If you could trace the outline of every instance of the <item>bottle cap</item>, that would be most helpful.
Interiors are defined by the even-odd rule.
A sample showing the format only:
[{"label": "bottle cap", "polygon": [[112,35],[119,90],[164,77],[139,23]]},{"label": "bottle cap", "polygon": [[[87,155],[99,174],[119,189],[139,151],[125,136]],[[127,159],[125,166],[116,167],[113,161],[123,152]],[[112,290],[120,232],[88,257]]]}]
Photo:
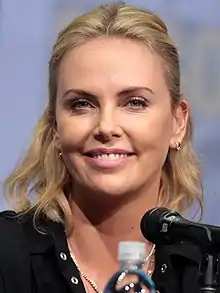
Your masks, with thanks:
[{"label": "bottle cap", "polygon": [[146,258],[146,244],[143,242],[127,241],[123,241],[125,242],[119,242],[118,257],[118,261],[121,262],[132,261],[137,261],[144,262]]}]

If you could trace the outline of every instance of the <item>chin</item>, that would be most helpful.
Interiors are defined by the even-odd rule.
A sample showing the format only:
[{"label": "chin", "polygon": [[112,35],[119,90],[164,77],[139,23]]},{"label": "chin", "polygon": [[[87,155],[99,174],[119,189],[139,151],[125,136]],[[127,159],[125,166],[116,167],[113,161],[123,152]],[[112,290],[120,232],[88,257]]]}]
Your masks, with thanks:
[{"label": "chin", "polygon": [[129,186],[128,184],[128,180],[119,180],[119,177],[118,179],[113,181],[114,180],[105,181],[101,182],[101,180],[98,182],[93,182],[90,187],[93,191],[99,193],[97,194],[102,194],[108,196],[115,197],[119,197],[129,193],[137,189],[133,186]]}]

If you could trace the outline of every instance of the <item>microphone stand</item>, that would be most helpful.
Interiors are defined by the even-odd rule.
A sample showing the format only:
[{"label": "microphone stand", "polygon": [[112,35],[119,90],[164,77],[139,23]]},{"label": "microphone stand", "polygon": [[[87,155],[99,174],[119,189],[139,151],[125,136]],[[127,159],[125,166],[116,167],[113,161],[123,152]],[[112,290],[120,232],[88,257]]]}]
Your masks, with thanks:
[{"label": "microphone stand", "polygon": [[200,291],[202,293],[215,293],[217,292],[217,288],[219,285],[219,277],[220,269],[219,256],[220,248],[217,247],[214,242],[212,238],[212,234],[208,227],[204,227],[203,228],[206,232],[207,237],[208,241],[207,246],[207,251],[204,256],[201,266],[200,271],[200,279],[199,277]]},{"label": "microphone stand", "polygon": [[217,292],[218,280],[217,280],[219,273],[219,260],[217,255],[215,254],[207,253],[207,254],[204,258],[201,269],[202,269],[200,277],[200,292],[203,293],[215,293]]}]

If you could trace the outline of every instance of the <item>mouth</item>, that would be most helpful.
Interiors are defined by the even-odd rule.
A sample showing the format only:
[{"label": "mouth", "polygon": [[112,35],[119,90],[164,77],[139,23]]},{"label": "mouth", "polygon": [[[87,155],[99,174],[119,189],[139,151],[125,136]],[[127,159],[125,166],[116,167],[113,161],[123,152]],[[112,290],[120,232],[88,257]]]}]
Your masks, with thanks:
[{"label": "mouth", "polygon": [[93,149],[88,151],[83,154],[85,157],[87,163],[91,166],[97,169],[102,170],[109,170],[109,171],[117,169],[128,164],[131,160],[130,158],[134,156],[135,154],[136,153],[132,152],[122,149],[115,149],[99,148],[97,149]]},{"label": "mouth", "polygon": [[115,160],[124,159],[133,155],[135,154],[133,153],[112,153],[106,154],[102,153],[98,154],[86,153],[87,154],[83,154],[86,156],[94,159],[103,160]]}]

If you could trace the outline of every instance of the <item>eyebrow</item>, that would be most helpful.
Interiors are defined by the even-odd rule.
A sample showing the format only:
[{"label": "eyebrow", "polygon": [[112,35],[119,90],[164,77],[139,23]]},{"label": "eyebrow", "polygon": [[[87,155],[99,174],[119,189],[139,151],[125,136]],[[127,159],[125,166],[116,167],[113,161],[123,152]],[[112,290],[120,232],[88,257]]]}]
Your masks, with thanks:
[{"label": "eyebrow", "polygon": [[[117,94],[117,96],[125,96],[123,95],[128,94],[137,91],[146,91],[150,93],[150,94],[154,94],[153,90],[147,87],[143,86],[133,86],[124,89]],[[63,98],[64,98],[70,94],[75,94],[82,95],[89,98],[95,98],[98,96],[93,93],[79,89],[77,89],[71,88],[66,91],[62,97]]]}]

